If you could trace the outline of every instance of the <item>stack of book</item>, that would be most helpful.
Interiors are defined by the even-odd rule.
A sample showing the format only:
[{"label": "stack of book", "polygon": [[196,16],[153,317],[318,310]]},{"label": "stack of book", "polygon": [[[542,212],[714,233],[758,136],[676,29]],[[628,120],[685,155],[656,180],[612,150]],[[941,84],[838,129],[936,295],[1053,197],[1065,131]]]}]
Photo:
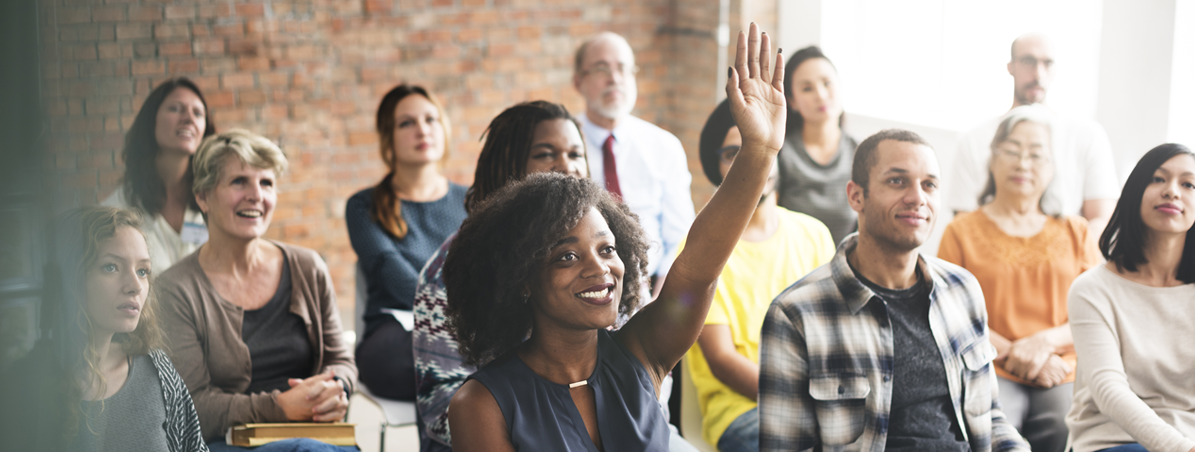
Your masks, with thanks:
[{"label": "stack of book", "polygon": [[355,424],[343,423],[259,423],[239,425],[230,428],[226,436],[226,444],[243,447],[253,447],[292,438],[309,438],[333,445],[340,446],[355,446]]}]

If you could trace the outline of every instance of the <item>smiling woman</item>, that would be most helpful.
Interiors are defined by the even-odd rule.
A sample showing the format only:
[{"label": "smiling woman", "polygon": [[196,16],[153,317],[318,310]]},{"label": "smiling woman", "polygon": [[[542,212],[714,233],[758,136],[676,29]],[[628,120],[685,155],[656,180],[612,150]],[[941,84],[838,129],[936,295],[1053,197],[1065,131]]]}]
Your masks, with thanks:
[{"label": "smiling woman", "polygon": [[[213,450],[239,450],[223,443],[223,434],[232,426],[245,423],[298,421],[327,422],[342,419],[358,372],[351,354],[341,339],[341,325],[327,266],[314,251],[262,238],[269,226],[277,199],[277,179],[287,168],[287,159],[272,141],[244,130],[233,130],[206,139],[195,156],[195,198],[209,224],[210,240],[197,251],[179,261],[159,279],[170,353],[194,399],[205,439]],[[295,447],[287,450],[340,450],[332,446],[306,438],[293,445],[283,441],[255,449],[262,452],[282,447]]]}]

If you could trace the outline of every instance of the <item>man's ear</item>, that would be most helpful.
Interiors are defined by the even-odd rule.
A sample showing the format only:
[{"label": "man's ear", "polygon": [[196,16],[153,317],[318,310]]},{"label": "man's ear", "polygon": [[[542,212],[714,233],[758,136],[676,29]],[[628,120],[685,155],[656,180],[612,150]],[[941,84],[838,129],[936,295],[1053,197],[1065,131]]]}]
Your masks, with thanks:
[{"label": "man's ear", "polygon": [[582,78],[581,74],[579,72],[575,72],[573,76],[573,86],[579,93],[581,89],[580,86]]},{"label": "man's ear", "polygon": [[1007,72],[1008,72],[1010,76],[1014,76],[1013,71],[1014,61],[1010,60],[1006,65]]},{"label": "man's ear", "polygon": [[865,188],[852,180],[847,183],[846,189],[849,203],[851,208],[858,213],[863,213],[864,201],[866,197]]}]

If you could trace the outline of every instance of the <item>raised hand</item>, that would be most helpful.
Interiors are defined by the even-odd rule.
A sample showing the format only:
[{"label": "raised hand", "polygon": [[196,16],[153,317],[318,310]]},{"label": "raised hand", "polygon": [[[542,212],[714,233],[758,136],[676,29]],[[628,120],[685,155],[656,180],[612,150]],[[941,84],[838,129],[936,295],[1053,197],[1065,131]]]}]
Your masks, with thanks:
[{"label": "raised hand", "polygon": [[787,108],[783,86],[783,57],[778,51],[774,57],[774,66],[770,39],[766,33],[761,34],[756,24],[751,22],[748,32],[739,32],[735,64],[728,72],[727,91],[731,111],[743,139],[742,152],[752,150],[759,146],[774,155],[779,151],[784,141]]}]

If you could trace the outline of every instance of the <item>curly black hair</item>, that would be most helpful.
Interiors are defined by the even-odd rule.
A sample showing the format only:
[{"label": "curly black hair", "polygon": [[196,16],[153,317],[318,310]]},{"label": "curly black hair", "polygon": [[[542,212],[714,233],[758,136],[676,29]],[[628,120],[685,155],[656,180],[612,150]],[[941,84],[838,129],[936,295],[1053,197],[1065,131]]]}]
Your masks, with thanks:
[{"label": "curly black hair", "polygon": [[467,365],[482,365],[514,349],[528,337],[533,325],[532,306],[525,301],[524,290],[535,287],[551,246],[570,231],[590,208],[596,207],[615,236],[617,252],[625,267],[619,312],[622,316],[632,314],[640,305],[641,282],[646,274],[648,241],[634,213],[592,181],[555,173],[537,173],[507,185],[481,203],[464,222],[452,243],[443,266],[443,275],[447,295],[447,316],[460,344],[459,351]]}]

